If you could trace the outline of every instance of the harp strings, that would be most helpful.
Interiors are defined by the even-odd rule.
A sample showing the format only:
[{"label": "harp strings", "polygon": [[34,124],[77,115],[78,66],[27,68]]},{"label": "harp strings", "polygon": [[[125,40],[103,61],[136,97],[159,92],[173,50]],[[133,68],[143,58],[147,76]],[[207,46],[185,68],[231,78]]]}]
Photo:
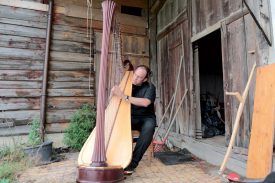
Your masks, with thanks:
[{"label": "harp strings", "polygon": [[[116,97],[111,100],[112,98],[110,90],[114,85],[118,85],[120,82],[123,76],[124,72],[122,61],[122,49],[120,29],[120,26],[117,15],[114,15],[112,25],[112,37],[111,35],[112,46],[110,49],[111,51],[109,55],[110,56],[109,63],[109,70],[108,75],[109,73],[108,92],[110,95],[109,100],[109,104],[107,110],[106,108],[105,116],[106,120],[105,121],[105,146],[107,149],[111,136],[112,132],[115,122],[117,114],[118,111],[113,111],[113,109],[117,109],[118,108],[121,101]],[[110,111],[112,111],[112,115],[110,115]],[[124,90],[124,87],[120,89]]]}]

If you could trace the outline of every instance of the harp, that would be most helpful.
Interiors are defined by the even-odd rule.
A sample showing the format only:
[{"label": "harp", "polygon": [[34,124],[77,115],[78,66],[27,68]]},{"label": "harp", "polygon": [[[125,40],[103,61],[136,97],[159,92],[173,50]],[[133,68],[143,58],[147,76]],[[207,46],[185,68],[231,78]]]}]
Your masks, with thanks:
[{"label": "harp", "polygon": [[[78,160],[77,182],[116,182],[124,179],[123,169],[130,163],[132,156],[132,152],[131,119],[131,104],[122,100],[115,96],[114,95],[111,99],[105,111],[106,91],[105,93],[106,84],[107,62],[109,50],[111,25],[115,8],[115,3],[110,0],[106,0],[102,2],[103,14],[103,27],[101,55],[98,92],[97,103],[97,109],[96,126],[82,148],[79,155]],[[133,72],[131,71],[126,71],[119,86],[123,93],[130,96],[132,91],[132,80]],[[130,65],[130,70],[133,68]]]}]

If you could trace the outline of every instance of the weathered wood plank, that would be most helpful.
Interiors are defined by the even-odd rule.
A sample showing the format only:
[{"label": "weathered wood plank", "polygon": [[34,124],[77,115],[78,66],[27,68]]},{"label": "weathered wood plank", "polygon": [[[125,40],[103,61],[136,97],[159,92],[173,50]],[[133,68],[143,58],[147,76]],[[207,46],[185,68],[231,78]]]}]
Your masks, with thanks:
[{"label": "weathered wood plank", "polygon": [[83,96],[87,97],[89,96],[94,97],[94,89],[91,89],[89,92],[89,89],[49,89],[47,90],[48,92],[48,96],[53,97],[72,97]]},{"label": "weathered wood plank", "polygon": [[[126,55],[125,54],[123,58],[126,59],[130,60],[134,67],[138,66],[139,65],[145,65],[149,66],[150,62],[149,63],[149,58],[147,57],[148,58],[144,57],[138,57]],[[95,66],[99,66],[100,60],[100,55],[98,52],[95,56],[95,61],[94,59],[95,65]]]},{"label": "weathered wood plank", "polygon": [[66,61],[83,62],[89,62],[89,55],[87,54],[78,53],[62,52],[52,51],[50,55],[50,59],[52,60],[59,61]]},{"label": "weathered wood plank", "polygon": [[[69,88],[76,89],[88,89],[89,87],[89,83],[87,83],[89,82],[55,82],[52,81],[48,82],[49,89],[71,89]],[[94,87],[94,83],[92,81],[90,84],[91,84],[90,87],[92,88]],[[1,80],[0,83],[1,85]]]},{"label": "weathered wood plank", "polygon": [[[145,35],[143,36],[147,35],[147,29],[145,28],[133,26],[125,25],[120,25],[121,33],[127,34],[140,35]],[[93,21],[92,27],[97,30],[102,30],[102,21],[98,21],[94,20]]]},{"label": "weathered wood plank", "polygon": [[[30,127],[29,125],[23,125],[21,126],[15,126],[11,128],[0,128],[0,137],[7,137],[7,139],[11,139],[14,140],[14,138],[8,138],[11,136],[24,135],[28,135],[28,134]],[[12,144],[14,142],[13,140]]]},{"label": "weathered wood plank", "polygon": [[38,50],[31,50],[15,48],[8,48],[0,47],[0,58],[9,59],[18,59],[35,60],[43,60],[44,58],[44,52],[46,51]]},{"label": "weathered wood plank", "polygon": [[269,44],[270,46],[272,42],[271,27],[271,19],[270,14],[271,16],[270,9],[270,2],[267,0],[257,1],[253,0],[247,1],[248,0],[244,1],[248,8],[251,13],[252,17],[254,18],[255,22],[258,26],[261,31],[263,32],[264,36]]},{"label": "weathered wood plank", "polygon": [[[51,45],[51,50],[54,51],[63,52],[78,53],[89,54],[90,52],[90,47],[89,43],[84,43],[68,41],[56,40],[52,40]],[[92,47],[93,49],[93,44]]]},{"label": "weathered wood plank", "polygon": [[[133,0],[119,0],[121,1],[116,1],[117,6],[121,6],[122,5],[136,7],[143,8],[147,8],[147,1],[145,0],[137,0],[139,1]],[[65,2],[62,0],[55,0],[55,5],[61,6],[74,5],[86,7],[86,1],[72,0],[68,0]],[[93,3],[93,8],[101,9],[101,0],[94,0]]]},{"label": "weathered wood plank", "polygon": [[21,89],[19,88],[24,89],[33,89],[31,88],[36,89],[41,88],[42,84],[41,82],[35,81],[0,81],[0,89]]},{"label": "weathered wood plank", "polygon": [[54,123],[46,124],[46,133],[60,133],[64,132],[67,127],[68,129],[69,124],[69,120],[66,121],[68,122],[58,123]]},{"label": "weathered wood plank", "polygon": [[6,69],[10,70],[11,69],[18,70],[25,69],[25,70],[29,69],[34,70],[42,70],[43,68],[43,62],[45,61],[39,60],[17,60],[10,60],[9,58],[5,59],[0,58],[0,69],[2,70]]},{"label": "weathered wood plank", "polygon": [[240,0],[229,1],[227,0],[197,0],[193,2],[192,3],[192,10],[195,12],[192,12],[192,23],[193,21],[192,29],[192,33],[195,34],[201,32],[208,27],[213,25],[221,21],[225,18],[237,11],[241,9],[242,5],[242,1]]},{"label": "weathered wood plank", "polygon": [[[248,72],[250,72],[252,68],[254,63],[259,64],[257,63],[256,44],[256,38],[257,40],[255,26],[254,21],[251,16],[250,14],[249,14],[244,17],[245,19],[246,43],[247,42],[246,46],[247,48],[247,68]],[[255,83],[256,82],[251,82],[247,100],[247,105],[249,105],[249,117],[248,122],[244,124],[244,128],[242,133],[246,134],[245,135],[244,143],[244,147],[248,147],[250,139],[250,131],[251,127],[253,110],[254,106]],[[254,73],[252,80],[252,81],[256,81],[256,76]]]},{"label": "weathered wood plank", "polygon": [[[57,14],[63,14],[68,16],[80,18],[85,19],[87,18],[87,9],[86,7],[71,5],[70,5],[62,7],[63,6],[57,6],[54,8],[54,12]],[[132,25],[134,26],[147,28],[147,22],[145,17],[142,17],[124,14],[118,13],[115,15],[118,16],[119,19],[121,24],[128,25]],[[102,21],[103,19],[102,10],[93,8],[93,19],[96,20]]]},{"label": "weathered wood plank", "polygon": [[39,22],[34,20],[33,21],[27,20],[29,21],[23,20],[14,19],[6,18],[0,18],[0,23],[3,24],[7,24],[16,25],[28,27],[38,28],[45,29],[47,28],[47,24],[43,22]]},{"label": "weathered wood plank", "polygon": [[87,26],[87,23],[86,18],[84,19],[72,17],[65,16],[67,15],[59,14],[55,13],[53,17],[53,25],[64,25],[73,27],[84,28],[84,30]]},{"label": "weathered wood plank", "polygon": [[70,109],[66,109],[68,110],[48,110],[47,113],[46,118],[46,122],[47,124],[52,123],[64,123],[69,122],[69,121],[72,116],[76,111],[76,109],[72,110]]},{"label": "weathered wood plank", "polygon": [[[77,30],[81,29],[86,29],[87,25],[86,19],[85,19],[70,17],[60,14],[55,14],[53,20],[54,27],[57,25],[63,25],[67,27],[74,27],[69,29],[72,30],[73,33],[76,26]],[[125,25],[121,24],[120,27],[122,33],[136,34],[139,35],[146,35],[147,31],[146,32],[146,28],[129,25]],[[98,30],[102,30],[102,22],[103,21],[93,20],[92,26],[93,28]]]},{"label": "weathered wood plank", "polygon": [[26,37],[16,36],[4,35],[0,35],[0,41],[1,39],[0,46],[1,47],[17,48],[28,49],[34,50],[38,49],[41,50],[45,50],[45,39],[41,38],[34,38]]},{"label": "weathered wood plank", "polygon": [[11,35],[20,36],[29,37],[42,38],[46,38],[46,29],[42,29],[38,28],[28,27],[16,25],[6,24],[1,24],[0,29],[0,33],[2,34]]},{"label": "weathered wood plank", "polygon": [[0,70],[0,80],[7,80],[5,81],[11,80],[32,81],[41,81],[42,79],[42,71],[23,70]]},{"label": "weathered wood plank", "polygon": [[[122,46],[122,50],[123,54],[128,54],[126,53],[133,54],[138,54],[146,56],[149,56],[149,41],[148,37],[142,36],[133,35],[129,36],[127,35],[123,35],[121,36]],[[95,35],[96,47],[96,51],[99,52],[101,51],[102,33],[98,32],[96,32]],[[112,47],[110,47],[110,52],[114,51]],[[111,43],[113,39],[113,37],[112,36],[111,39]]]},{"label": "weathered wood plank", "polygon": [[39,117],[40,110],[20,110],[18,111],[5,111],[0,112],[0,119],[9,119],[7,120],[12,121],[16,124],[14,125],[25,125],[31,122],[35,117]]},{"label": "weathered wood plank", "polygon": [[38,98],[0,98],[0,109],[1,111],[14,110],[36,110],[40,109],[40,99]]},{"label": "weathered wood plank", "polygon": [[86,62],[88,63],[80,62],[82,63],[78,62],[73,62],[57,61],[51,60],[50,63],[50,69],[53,71],[70,71],[87,70],[85,71],[89,70],[90,67],[92,67],[92,71],[93,69],[93,60],[91,65],[89,64],[91,63]]},{"label": "weathered wood plank", "polygon": [[[230,38],[228,41],[228,48],[229,52],[228,54],[229,58],[229,62],[231,66],[231,70],[230,71],[232,79],[232,86],[231,91],[236,92],[236,91],[242,93],[244,90],[248,77],[248,71],[249,73],[247,66],[247,56],[246,58],[247,51],[246,49],[245,30],[243,19],[242,18],[228,25],[228,32],[230,36]],[[236,137],[236,145],[239,146],[244,147],[248,145],[249,144],[242,144],[244,143],[244,139],[249,137],[245,137],[245,134],[243,133],[242,132],[246,123],[250,123],[249,118],[249,105],[246,103],[244,107],[243,113],[241,118],[240,121],[239,129],[238,133]],[[236,116],[237,112],[237,107],[239,103],[236,99],[232,99],[232,116]]]},{"label": "weathered wood plank", "polygon": [[87,38],[85,34],[81,34],[67,31],[52,31],[52,39],[54,40],[71,41],[85,43],[90,43],[90,41],[88,37]]},{"label": "weathered wood plank", "polygon": [[50,97],[48,98],[47,99],[47,105],[48,109],[53,109],[57,110],[64,109],[76,109],[80,108],[83,104],[95,104],[94,97],[59,97]]},{"label": "weathered wood plank", "polygon": [[[221,31],[222,52],[223,72],[223,79],[224,85],[223,87],[225,91],[232,91],[232,82],[231,69],[231,65],[229,61],[228,44],[228,30],[225,22],[226,21],[222,22]],[[225,95],[224,96],[224,104],[225,124],[225,141],[227,145],[229,143],[232,131],[232,123],[233,119],[232,112],[232,100],[233,100],[231,96]]]},{"label": "weathered wood plank", "polygon": [[11,1],[7,0],[0,0],[0,4],[3,5],[7,6],[16,7],[22,8],[35,10],[42,11],[48,11],[48,5],[46,4],[39,3],[35,2],[31,2],[19,0],[15,0]]},{"label": "weathered wood plank", "polygon": [[[49,81],[64,81],[69,82],[67,81],[72,81],[77,82],[75,81],[82,82],[88,82],[89,80],[89,71],[50,71],[49,74]],[[94,81],[95,74],[93,70],[90,77],[91,77],[91,82],[95,82]]]},{"label": "weathered wood plank", "polygon": [[[148,7],[147,2],[146,0],[118,0],[120,1],[116,1],[117,6],[125,5],[126,6],[137,7],[146,9]],[[98,9],[101,8],[101,2],[103,1],[99,0],[94,0],[93,3],[93,7]],[[70,3],[73,4],[81,6],[84,6],[83,3],[77,2],[79,3],[73,2],[76,0],[70,0]],[[58,5],[65,6],[65,4],[61,2],[59,2],[61,0],[58,0]]]},{"label": "weathered wood plank", "polygon": [[[67,0],[66,2],[62,0],[55,0],[54,3],[55,5],[60,6],[72,5],[73,3],[73,5],[82,6],[87,6],[87,2],[86,1],[72,0]],[[101,4],[96,1],[93,1],[93,4]]]},{"label": "weathered wood plank", "polygon": [[241,9],[242,5],[242,0],[236,0],[232,1],[228,1],[229,3],[229,12],[231,13],[236,11],[240,9]]},{"label": "weathered wood plank", "polygon": [[83,27],[77,27],[69,25],[65,25],[53,24],[52,30],[53,29],[54,31],[73,32],[71,33],[85,34],[82,36],[86,36],[87,34],[87,28]]},{"label": "weathered wood plank", "polygon": [[0,89],[0,97],[29,97],[40,97],[41,95],[41,89]]}]

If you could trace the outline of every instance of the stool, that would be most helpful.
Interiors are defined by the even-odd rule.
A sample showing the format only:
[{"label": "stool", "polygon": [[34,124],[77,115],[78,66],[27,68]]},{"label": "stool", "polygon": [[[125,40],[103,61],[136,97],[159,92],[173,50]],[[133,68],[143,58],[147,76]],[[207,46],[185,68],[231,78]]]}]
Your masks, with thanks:
[{"label": "stool", "polygon": [[[153,156],[154,158],[154,151],[153,153],[154,147],[153,149],[153,144],[152,141],[147,150],[147,153],[149,153],[148,155],[148,159],[151,163]],[[132,133],[133,143],[136,143],[136,141],[139,137],[140,133],[138,130],[132,130]]]}]

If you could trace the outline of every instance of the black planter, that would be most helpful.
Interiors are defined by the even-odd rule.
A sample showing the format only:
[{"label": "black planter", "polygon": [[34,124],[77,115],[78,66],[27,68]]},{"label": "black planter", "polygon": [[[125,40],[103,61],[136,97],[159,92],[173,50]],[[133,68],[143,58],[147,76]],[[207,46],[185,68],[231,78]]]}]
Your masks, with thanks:
[{"label": "black planter", "polygon": [[37,164],[41,164],[50,162],[51,161],[52,153],[52,146],[53,142],[51,141],[47,141],[43,143],[43,144],[32,147],[30,147],[24,148],[24,152],[31,158],[34,159]]}]

